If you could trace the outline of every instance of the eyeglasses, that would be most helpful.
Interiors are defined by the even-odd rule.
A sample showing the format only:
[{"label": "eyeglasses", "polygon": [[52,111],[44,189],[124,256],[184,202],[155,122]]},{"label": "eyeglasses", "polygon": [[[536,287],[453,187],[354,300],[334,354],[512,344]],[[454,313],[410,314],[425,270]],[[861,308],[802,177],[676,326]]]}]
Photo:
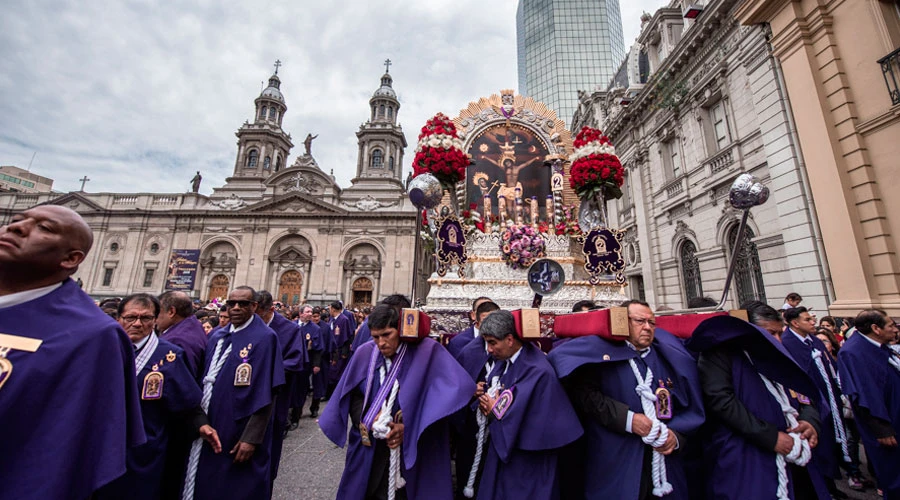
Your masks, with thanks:
[{"label": "eyeglasses", "polygon": [[142,323],[149,323],[156,319],[155,316],[121,316],[121,320],[126,323],[133,323],[139,321]]},{"label": "eyeglasses", "polygon": [[251,304],[255,304],[255,301],[245,300],[227,300],[225,303],[228,308],[232,308],[236,306],[243,308],[248,308]]},{"label": "eyeglasses", "polygon": [[637,318],[629,316],[629,319],[635,323],[635,324],[643,326],[644,325],[648,325],[652,328],[656,328],[656,322],[649,318]]}]

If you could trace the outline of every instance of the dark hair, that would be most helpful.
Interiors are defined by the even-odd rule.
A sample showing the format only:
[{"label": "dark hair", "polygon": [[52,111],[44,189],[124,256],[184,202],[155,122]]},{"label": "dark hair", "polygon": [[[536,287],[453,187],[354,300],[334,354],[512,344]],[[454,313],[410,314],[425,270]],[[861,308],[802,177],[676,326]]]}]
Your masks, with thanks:
[{"label": "dark hair", "polygon": [[154,312],[154,317],[158,317],[160,310],[160,302],[155,296],[144,293],[139,293],[133,294],[127,296],[120,301],[117,307],[117,313],[120,318],[126,305],[132,302],[145,307],[149,307],[152,305]]},{"label": "dark hair", "polygon": [[399,309],[406,308],[410,308],[411,304],[410,300],[405,296],[401,294],[392,294],[385,297],[379,303],[396,308],[399,312]]},{"label": "dark hair", "polygon": [[[194,314],[194,316],[199,320],[201,320],[211,315],[210,314],[209,311],[202,309],[198,309]],[[161,306],[161,310],[162,310],[166,309]]]},{"label": "dark hair", "polygon": [[479,305],[475,312],[476,320],[483,314],[487,312],[491,312],[495,311],[500,310],[500,307],[492,301],[487,301]]},{"label": "dark hair", "polygon": [[242,290],[249,291],[254,298],[252,299],[256,302],[256,290],[249,286],[243,285],[242,286],[238,286],[233,289],[232,291]]},{"label": "dark hair", "polygon": [[206,318],[205,323],[209,324],[213,329],[218,327],[219,325],[219,321],[217,318],[211,317],[207,319]]},{"label": "dark hair", "polygon": [[368,323],[370,330],[379,330],[390,327],[397,328],[399,327],[400,317],[399,311],[390,305],[384,304],[380,304],[375,306],[368,318]]},{"label": "dark hair", "polygon": [[880,309],[866,309],[859,313],[853,322],[857,330],[858,331],[866,335],[872,333],[873,326],[877,326],[880,328],[885,328],[887,321],[887,315],[885,311]]},{"label": "dark hair", "polygon": [[116,308],[111,306],[101,308],[101,309],[104,313],[108,315],[112,318],[116,320],[118,319],[118,313]]},{"label": "dark hair", "polygon": [[785,302],[790,301],[801,300],[802,302],[802,298],[798,293],[792,292],[786,296],[785,301]]},{"label": "dark hair", "polygon": [[840,348],[840,346],[834,333],[827,329],[820,327],[816,328],[816,335],[821,334],[826,336],[829,340],[831,344],[833,349],[834,354],[835,356]]},{"label": "dark hair", "polygon": [[184,292],[176,291],[167,291],[160,295],[159,298],[160,307],[162,311],[168,311],[169,309],[174,307],[176,315],[182,318],[186,318],[194,312],[192,300]]},{"label": "dark hair", "polygon": [[227,306],[223,304],[223,305],[219,307],[218,311],[221,313],[222,312],[226,312],[226,314],[228,310]]},{"label": "dark hair", "polygon": [[802,313],[808,313],[808,309],[802,306],[801,307],[791,308],[784,310],[783,315],[784,322],[790,324],[790,322],[800,317]]},{"label": "dark hair", "polygon": [[255,299],[257,303],[258,311],[266,311],[272,307],[274,300],[272,295],[269,291],[265,290],[261,290],[255,293]]},{"label": "dark hair", "polygon": [[334,310],[341,311],[343,310],[343,306],[341,302],[339,301],[334,301],[330,303],[330,308]]},{"label": "dark hair", "polygon": [[477,304],[479,301],[483,301],[488,300],[486,301],[491,301],[493,300],[488,297],[484,296],[482,296],[473,300],[472,307],[472,311],[475,311],[477,315],[477,313],[476,308],[477,310]]},{"label": "dark hair", "polygon": [[572,312],[577,312],[585,310],[589,310],[597,306],[594,301],[588,300],[580,300],[574,304],[572,308]]},{"label": "dark hair", "polygon": [[764,302],[758,301],[750,301],[742,304],[741,309],[746,310],[749,322],[758,326],[762,326],[759,324],[764,321],[772,321],[780,323],[782,322],[782,318],[778,311]]},{"label": "dark hair", "polygon": [[635,299],[631,299],[621,303],[619,307],[629,308],[632,305],[640,305],[645,307],[650,308],[650,306],[647,302]]},{"label": "dark hair", "polygon": [[696,308],[701,308],[715,306],[718,304],[715,300],[709,297],[694,297],[688,301],[687,307],[691,309]]},{"label": "dark hair", "polygon": [[480,334],[486,337],[491,337],[502,341],[507,335],[512,335],[516,338],[516,334],[515,321],[513,315],[508,311],[501,310],[491,314],[481,323]]},{"label": "dark hair", "polygon": [[827,322],[831,324],[833,326],[837,328],[838,324],[835,318],[831,316],[822,316],[824,317],[820,318],[819,322],[820,326],[823,322]]},{"label": "dark hair", "polygon": [[99,308],[113,307],[113,308],[117,307],[121,300],[120,298],[106,298],[108,299],[103,299],[99,304]]},{"label": "dark hair", "polygon": [[323,310],[319,312],[319,317],[318,315],[320,321],[327,322],[330,317],[327,311]]}]

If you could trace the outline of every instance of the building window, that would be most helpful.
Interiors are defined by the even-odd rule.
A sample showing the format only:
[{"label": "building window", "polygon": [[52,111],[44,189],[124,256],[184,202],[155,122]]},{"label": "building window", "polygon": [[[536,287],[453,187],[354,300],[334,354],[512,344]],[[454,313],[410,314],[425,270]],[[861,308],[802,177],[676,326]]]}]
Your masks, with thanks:
[{"label": "building window", "polygon": [[702,282],[700,272],[699,262],[696,256],[696,247],[693,242],[688,240],[682,244],[680,252],[681,268],[684,288],[685,302],[685,306],[694,299],[703,297]]},{"label": "building window", "polygon": [[253,149],[248,154],[246,168],[256,168],[258,164],[258,160],[259,154],[257,150]]},{"label": "building window", "polygon": [[372,153],[372,157],[371,164],[372,168],[376,168],[378,169],[383,168],[383,152],[379,149],[375,149]]},{"label": "building window", "polygon": [[712,137],[714,146],[716,151],[720,151],[731,142],[728,131],[727,119],[725,111],[724,101],[720,101],[709,108],[709,114],[712,127]]},{"label": "building window", "polygon": [[388,109],[388,118],[393,118],[393,107],[389,106]]},{"label": "building window", "polygon": [[118,251],[120,247],[118,243],[119,242],[112,242],[109,247],[109,251],[112,253],[114,253]]},{"label": "building window", "polygon": [[276,161],[275,172],[281,171],[280,170],[282,166],[282,158],[280,157],[278,157]]},{"label": "building window", "polygon": [[102,287],[107,287],[111,286],[113,276],[114,268],[105,268],[103,277],[102,282]]},{"label": "building window", "polygon": [[271,158],[270,156],[266,156],[264,160],[263,169],[265,170],[269,170],[271,167]]},{"label": "building window", "polygon": [[737,236],[739,227],[736,223],[728,232],[728,245],[733,255],[737,252],[735,265],[734,284],[739,305],[755,299],[766,303],[765,287],[757,247],[753,241],[754,233],[749,227],[745,229],[743,240],[738,245]]},{"label": "building window", "polygon": [[390,156],[389,159],[389,169],[390,171],[394,171],[395,162],[393,156]]},{"label": "building window", "polygon": [[150,252],[151,254],[155,254],[159,252],[160,247],[158,243],[152,243],[150,246]]},{"label": "building window", "polygon": [[266,119],[268,107],[264,106],[263,106],[260,111],[259,119],[262,120]]},{"label": "building window", "polygon": [[270,107],[268,116],[270,121],[271,120],[274,121],[276,117],[276,114],[277,112],[275,107]]},{"label": "building window", "polygon": [[144,275],[143,286],[144,288],[148,288],[152,286],[155,269],[147,268]]},{"label": "building window", "polygon": [[379,108],[379,116],[381,116],[383,117],[385,113],[385,107],[384,105],[380,105]]},{"label": "building window", "polygon": [[670,180],[680,177],[682,168],[681,163],[681,159],[679,153],[679,146],[677,137],[664,143],[662,150],[663,161],[666,178]]}]

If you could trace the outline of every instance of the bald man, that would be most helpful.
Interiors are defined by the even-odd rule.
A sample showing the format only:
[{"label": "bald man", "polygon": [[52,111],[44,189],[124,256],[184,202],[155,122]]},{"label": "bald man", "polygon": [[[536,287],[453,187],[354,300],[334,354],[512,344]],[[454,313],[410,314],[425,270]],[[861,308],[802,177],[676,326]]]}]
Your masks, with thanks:
[{"label": "bald man", "polygon": [[0,423],[0,442],[4,451],[0,456],[0,499],[87,498],[104,485],[126,473],[126,449],[145,442],[137,390],[133,346],[122,328],[96,306],[71,278],[90,250],[93,239],[91,229],[77,213],[63,206],[44,205],[13,215],[7,224],[0,227]]}]

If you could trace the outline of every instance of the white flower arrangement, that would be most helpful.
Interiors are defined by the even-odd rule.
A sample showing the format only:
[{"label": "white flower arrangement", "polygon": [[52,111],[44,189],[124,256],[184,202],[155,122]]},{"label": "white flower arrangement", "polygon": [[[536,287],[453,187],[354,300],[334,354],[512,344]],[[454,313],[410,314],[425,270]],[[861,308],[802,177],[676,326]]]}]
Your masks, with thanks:
[{"label": "white flower arrangement", "polygon": [[599,141],[593,141],[580,148],[575,149],[572,156],[568,159],[573,163],[577,160],[581,158],[587,157],[593,154],[606,154],[615,156],[615,148],[610,144],[604,144]]}]

